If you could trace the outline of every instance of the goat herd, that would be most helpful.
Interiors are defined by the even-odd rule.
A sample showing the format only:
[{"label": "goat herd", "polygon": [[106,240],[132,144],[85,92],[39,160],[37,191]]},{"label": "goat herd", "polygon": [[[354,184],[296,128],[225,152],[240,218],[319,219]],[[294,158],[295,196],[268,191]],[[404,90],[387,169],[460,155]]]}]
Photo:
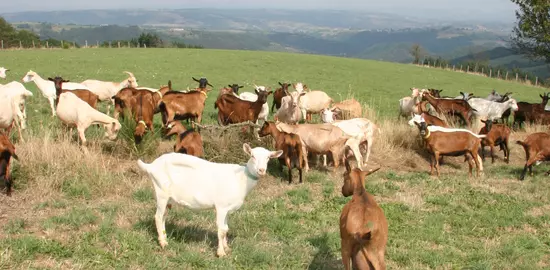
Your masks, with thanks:
[{"label": "goat herd", "polygon": [[[159,88],[138,87],[137,80],[131,71],[121,83],[92,80],[74,83],[59,77],[44,79],[31,70],[21,79],[25,84],[33,80],[51,106],[52,116],[56,116],[67,126],[76,127],[84,150],[86,146],[85,130],[92,124],[102,124],[106,131],[105,136],[114,141],[121,126],[118,117],[132,117],[136,123],[134,135],[136,143],[140,143],[145,133],[153,128],[154,114],[161,113],[164,130],[168,136],[178,134],[174,152],[162,155],[149,164],[137,160],[139,168],[148,174],[153,183],[157,202],[155,219],[159,242],[162,247],[166,247],[165,214],[173,202],[195,209],[215,209],[218,232],[217,256],[224,256],[229,249],[227,241],[228,214],[240,208],[246,196],[266,173],[269,159],[278,158],[281,170],[285,164],[288,169],[288,182],[292,182],[291,169],[297,168],[302,183],[302,169],[309,170],[308,153],[323,154],[323,165],[327,165],[327,154],[331,155],[335,170],[341,162],[346,166],[342,195],[353,197],[343,209],[340,220],[341,249],[344,266],[349,269],[351,263],[358,269],[385,269],[384,257],[389,226],[382,210],[364,187],[364,177],[380,169],[362,170],[368,161],[375,131],[381,132],[375,124],[363,117],[361,104],[355,98],[336,103],[323,91],[310,89],[304,84],[279,83],[279,88],[274,91],[264,86],[255,86],[255,93],[238,93],[243,86],[231,84],[221,89],[214,104],[218,112],[217,122],[223,126],[251,121],[251,130],[259,137],[271,135],[275,141],[275,151],[243,143],[243,151],[251,157],[245,165],[213,163],[203,159],[204,154],[202,137],[198,131],[186,129],[180,120],[190,120],[193,127],[201,122],[206,100],[212,86],[206,78],[194,79],[199,85],[195,90],[173,91],[171,82]],[[485,146],[489,146],[494,163],[493,148],[498,145],[504,151],[507,163],[509,159],[508,143],[510,128],[504,123],[492,123],[499,119],[505,119],[514,111],[514,123],[521,125],[522,121],[550,123],[550,112],[544,111],[549,95],[540,96],[544,101],[540,104],[517,102],[510,97],[511,93],[502,96],[493,91],[486,100],[465,94],[455,98],[440,97],[441,90],[412,88],[412,96],[400,99],[400,115],[413,118],[408,123],[418,127],[426,148],[431,155],[431,174],[435,168],[439,177],[439,157],[464,155],[469,164],[470,177],[475,163],[478,177],[482,169],[482,161],[478,153]],[[5,180],[8,196],[12,191],[10,172],[11,157],[17,159],[14,146],[8,136],[15,125],[18,129],[20,141],[24,141],[21,132],[26,126],[25,99],[33,94],[21,83],[14,81],[0,87],[0,127],[8,132],[0,135],[0,176]],[[527,160],[521,179],[534,163],[550,157],[550,136],[545,133],[534,133],[518,143],[525,148]],[[467,129],[450,128],[447,116],[458,117],[470,128],[472,118],[481,119],[486,126],[477,134]],[[310,123],[313,114],[320,114],[323,124],[298,124],[303,118]],[[272,93],[273,99],[274,122],[268,121],[269,109],[267,99]],[[107,115],[97,110],[98,101],[108,102]],[[0,67],[0,78],[6,78],[7,69]],[[108,116],[111,104],[115,104],[113,117]],[[352,168],[349,160],[355,160],[356,168]],[[264,120],[262,126],[257,125],[260,119]],[[290,92],[290,85],[296,90]]]}]

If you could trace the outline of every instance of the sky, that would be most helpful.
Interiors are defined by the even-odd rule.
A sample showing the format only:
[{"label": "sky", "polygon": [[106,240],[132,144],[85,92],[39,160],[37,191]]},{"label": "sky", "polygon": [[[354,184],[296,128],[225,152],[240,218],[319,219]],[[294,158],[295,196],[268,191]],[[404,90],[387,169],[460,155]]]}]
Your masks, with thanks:
[{"label": "sky", "polygon": [[514,19],[515,4],[508,0],[378,0],[374,1],[364,0],[152,0],[96,0],[92,1],[78,0],[27,0],[7,1],[1,0],[0,5],[1,13],[10,12],[48,10],[95,9],[135,8],[162,9],[191,8],[203,7],[208,8],[273,8],[296,9],[327,9],[377,11],[386,13],[407,14],[417,17],[447,17],[451,16],[473,18]]}]

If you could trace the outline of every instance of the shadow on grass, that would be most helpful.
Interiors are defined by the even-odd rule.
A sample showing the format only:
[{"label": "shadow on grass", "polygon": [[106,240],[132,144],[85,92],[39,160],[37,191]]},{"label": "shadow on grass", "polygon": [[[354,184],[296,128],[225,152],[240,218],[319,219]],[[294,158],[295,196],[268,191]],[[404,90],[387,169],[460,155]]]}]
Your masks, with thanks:
[{"label": "shadow on grass", "polygon": [[318,250],[313,259],[307,269],[313,270],[324,269],[338,269],[342,268],[341,260],[335,258],[330,248],[329,237],[327,233],[323,233],[323,234],[315,237],[309,238],[308,241],[310,244],[317,248]]},{"label": "shadow on grass", "polygon": [[[206,242],[213,252],[215,252],[217,248],[218,242],[217,236],[217,232],[213,231],[208,231],[196,226],[179,226],[170,222],[166,222],[165,224],[168,243],[168,246],[170,246],[170,242],[185,243],[193,242],[192,243]],[[156,240],[154,241],[158,241],[158,235],[155,223],[153,218],[145,220],[143,219],[137,222],[134,226],[134,228],[146,230],[148,234]],[[233,238],[229,232],[228,237],[228,242],[231,243]]]}]

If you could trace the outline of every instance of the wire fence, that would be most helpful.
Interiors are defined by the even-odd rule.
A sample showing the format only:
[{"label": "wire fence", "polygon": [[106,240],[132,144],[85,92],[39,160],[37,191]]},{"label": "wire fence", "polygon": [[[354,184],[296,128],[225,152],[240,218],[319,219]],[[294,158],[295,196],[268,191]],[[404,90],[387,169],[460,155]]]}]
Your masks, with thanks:
[{"label": "wire fence", "polygon": [[9,44],[3,40],[0,40],[0,50],[37,49],[59,49],[82,48],[147,48],[147,44],[134,43],[130,41],[106,41],[102,42],[96,41],[94,43],[90,43],[86,40],[83,45],[81,45],[75,42],[65,41],[57,41],[50,42],[49,40],[41,41],[35,41],[23,43],[21,40],[18,45],[13,43]]}]

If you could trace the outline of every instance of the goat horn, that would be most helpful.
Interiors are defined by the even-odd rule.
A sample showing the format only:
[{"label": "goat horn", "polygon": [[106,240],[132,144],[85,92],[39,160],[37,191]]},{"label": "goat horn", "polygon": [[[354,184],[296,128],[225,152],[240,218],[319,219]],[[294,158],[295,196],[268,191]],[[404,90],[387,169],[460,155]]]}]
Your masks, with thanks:
[{"label": "goat horn", "polygon": [[128,71],[124,71],[124,73],[126,73],[131,77],[135,77],[133,73]]}]

